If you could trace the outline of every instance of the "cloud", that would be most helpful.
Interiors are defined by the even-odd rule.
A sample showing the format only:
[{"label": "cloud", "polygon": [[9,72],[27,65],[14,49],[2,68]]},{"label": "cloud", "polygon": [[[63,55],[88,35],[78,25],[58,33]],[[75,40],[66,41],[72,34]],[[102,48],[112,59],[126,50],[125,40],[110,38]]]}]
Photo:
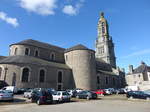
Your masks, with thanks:
[{"label": "cloud", "polygon": [[32,12],[42,15],[54,15],[55,14],[54,9],[57,8],[56,2],[58,1],[56,0],[16,0],[18,1],[20,6],[30,12]]},{"label": "cloud", "polygon": [[66,5],[65,7],[64,5],[63,11],[65,14],[72,15],[76,15],[77,13],[77,9],[75,8],[71,5]]},{"label": "cloud", "polygon": [[147,54],[150,54],[150,49],[144,49],[146,50],[142,50],[140,51],[134,52],[128,55],[123,57],[124,58],[128,58],[132,57],[139,56]]},{"label": "cloud", "polygon": [[62,11],[62,12],[71,16],[76,15],[78,14],[80,9],[83,5],[85,1],[86,0],[79,0],[74,6],[72,5],[65,5]]},{"label": "cloud", "polygon": [[9,24],[10,24],[15,27],[19,26],[18,20],[16,18],[8,17],[6,13],[4,12],[0,12],[0,19],[4,21]]}]

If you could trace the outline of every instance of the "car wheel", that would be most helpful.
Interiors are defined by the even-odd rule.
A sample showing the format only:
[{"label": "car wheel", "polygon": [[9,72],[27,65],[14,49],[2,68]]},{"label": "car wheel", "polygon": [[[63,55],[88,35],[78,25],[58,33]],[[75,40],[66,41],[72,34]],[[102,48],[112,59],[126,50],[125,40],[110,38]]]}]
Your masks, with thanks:
[{"label": "car wheel", "polygon": [[88,95],[86,99],[89,100],[90,100],[90,97]]},{"label": "car wheel", "polygon": [[145,99],[149,101],[150,99],[148,96],[147,98]]},{"label": "car wheel", "polygon": [[63,99],[62,101],[59,97],[58,102],[61,103],[63,101]]},{"label": "car wheel", "polygon": [[128,97],[131,99],[133,99],[133,96]]},{"label": "car wheel", "polygon": [[38,99],[36,103],[39,105],[41,105],[41,101],[39,100]]},{"label": "car wheel", "polygon": [[54,100],[53,99],[53,104],[55,104],[59,101]]}]

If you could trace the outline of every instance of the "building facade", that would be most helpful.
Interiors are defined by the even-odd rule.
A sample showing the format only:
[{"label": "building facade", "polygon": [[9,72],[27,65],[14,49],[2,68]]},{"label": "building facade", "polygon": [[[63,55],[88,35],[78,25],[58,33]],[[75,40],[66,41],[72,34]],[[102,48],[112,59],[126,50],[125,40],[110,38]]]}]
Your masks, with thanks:
[{"label": "building facade", "polygon": [[120,70],[119,67],[116,67],[116,61],[114,49],[114,45],[112,39],[109,35],[108,28],[109,30],[108,24],[105,18],[103,12],[98,23],[98,37],[96,41],[96,51],[88,48],[80,44],[67,49],[61,48],[56,46],[30,39],[26,40],[16,43],[10,45],[10,49],[9,56],[3,57],[2,55],[0,58],[0,80],[5,82],[10,85],[15,86],[19,88],[36,88],[40,87],[45,88],[53,88],[57,90],[63,90],[68,89],[79,88],[89,90],[93,90],[103,88],[112,88],[112,87],[116,88],[125,87],[125,75],[124,70]]},{"label": "building facade", "polygon": [[126,76],[126,82],[128,86],[137,86],[139,90],[145,90],[150,89],[150,66],[147,65],[143,62],[141,62],[141,65],[134,69],[133,66],[134,65],[129,65],[129,72]]}]

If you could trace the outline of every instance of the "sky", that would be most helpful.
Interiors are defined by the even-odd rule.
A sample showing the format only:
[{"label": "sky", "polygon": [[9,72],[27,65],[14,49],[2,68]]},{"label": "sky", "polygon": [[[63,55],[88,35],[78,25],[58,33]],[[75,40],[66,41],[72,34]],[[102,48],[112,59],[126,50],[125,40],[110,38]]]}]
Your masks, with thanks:
[{"label": "sky", "polygon": [[32,39],[37,40],[65,48],[71,47],[77,44],[82,44],[86,46],[91,49],[95,49],[95,41],[97,37],[97,26],[100,15],[100,12],[104,12],[109,25],[109,30],[115,44],[115,52],[117,60],[117,65],[121,68],[125,68],[128,72],[128,65],[133,64],[134,68],[140,65],[141,61],[143,61],[148,65],[150,65],[150,4],[150,0],[0,0],[0,55],[8,56],[9,52],[9,45],[26,39]]}]

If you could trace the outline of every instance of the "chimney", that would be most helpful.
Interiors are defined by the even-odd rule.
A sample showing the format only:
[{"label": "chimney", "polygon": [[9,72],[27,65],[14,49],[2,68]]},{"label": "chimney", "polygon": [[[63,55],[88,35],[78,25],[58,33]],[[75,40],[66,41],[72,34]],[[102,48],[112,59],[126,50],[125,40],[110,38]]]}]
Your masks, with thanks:
[{"label": "chimney", "polygon": [[125,69],[123,68],[121,68],[121,71],[125,73]]},{"label": "chimney", "polygon": [[129,73],[133,73],[133,65],[129,65]]}]

